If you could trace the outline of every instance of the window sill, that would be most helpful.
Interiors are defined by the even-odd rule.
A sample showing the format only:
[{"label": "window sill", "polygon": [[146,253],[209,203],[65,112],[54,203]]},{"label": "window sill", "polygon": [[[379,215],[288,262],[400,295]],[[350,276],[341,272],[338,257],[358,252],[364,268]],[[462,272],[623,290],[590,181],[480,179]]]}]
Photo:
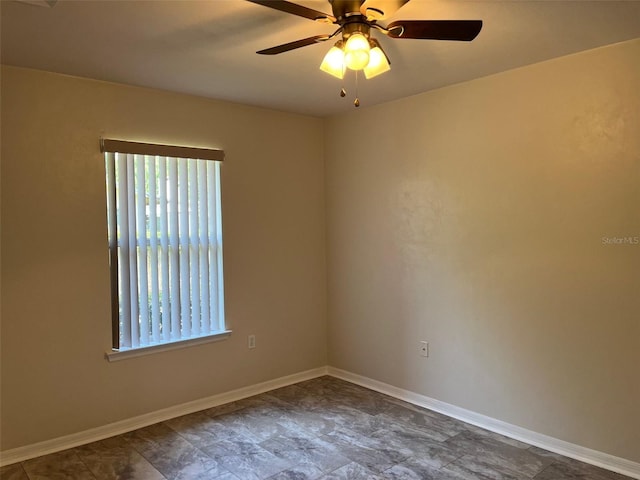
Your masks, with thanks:
[{"label": "window sill", "polygon": [[202,344],[220,341],[230,337],[232,330],[225,330],[225,331],[207,335],[185,339],[177,340],[160,344],[146,346],[106,352],[105,357],[109,362],[119,361],[140,356],[143,356],[166,351],[184,348]]}]

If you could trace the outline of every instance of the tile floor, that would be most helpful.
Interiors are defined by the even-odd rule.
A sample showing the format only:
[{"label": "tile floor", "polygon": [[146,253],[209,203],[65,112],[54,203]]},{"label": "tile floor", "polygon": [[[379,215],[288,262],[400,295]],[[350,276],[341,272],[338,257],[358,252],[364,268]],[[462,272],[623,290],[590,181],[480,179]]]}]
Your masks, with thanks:
[{"label": "tile floor", "polygon": [[253,397],[174,419],[101,441],[4,467],[0,471],[1,480],[71,479],[75,480],[130,479],[214,479],[218,480],[291,479],[359,480],[392,479],[451,480],[472,479],[513,480],[523,479],[550,480],[580,479],[603,480],[623,479],[627,477],[569,459],[481,429],[433,412],[331,377],[321,377]]}]

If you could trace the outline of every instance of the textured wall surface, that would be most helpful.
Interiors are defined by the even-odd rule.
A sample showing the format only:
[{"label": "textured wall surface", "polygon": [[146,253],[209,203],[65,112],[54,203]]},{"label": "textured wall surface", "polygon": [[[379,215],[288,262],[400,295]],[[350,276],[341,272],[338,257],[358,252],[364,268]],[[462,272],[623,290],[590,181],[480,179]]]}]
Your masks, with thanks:
[{"label": "textured wall surface", "polygon": [[[326,130],[329,328],[329,364],[563,440],[640,462],[640,243],[640,79],[640,39],[499,74],[329,119]],[[418,340],[430,342],[430,358],[420,358]]]},{"label": "textured wall surface", "polygon": [[[1,437],[3,450],[61,436],[326,364],[325,257],[322,121],[317,119],[174,94],[7,67],[2,70],[2,277]],[[233,335],[225,341],[110,363],[103,358],[111,343],[109,276],[106,229],[104,162],[97,146],[100,137],[225,149],[227,157],[222,169],[226,315]],[[247,334],[256,334],[258,348],[247,350]]]},{"label": "textured wall surface", "polygon": [[[327,363],[327,316],[329,364],[561,439],[640,462],[640,246],[632,243],[640,233],[640,41],[633,41],[496,75],[323,121],[316,119],[180,95],[7,67],[2,70],[2,199],[1,448],[5,450],[91,428]],[[228,156],[223,168],[223,202],[227,320],[234,334],[226,341],[108,364],[102,357],[110,345],[109,282],[105,216],[104,167],[97,145],[100,137],[224,148]],[[418,340],[430,341],[430,358],[419,357]],[[246,350],[246,335],[256,333],[258,348]]]}]

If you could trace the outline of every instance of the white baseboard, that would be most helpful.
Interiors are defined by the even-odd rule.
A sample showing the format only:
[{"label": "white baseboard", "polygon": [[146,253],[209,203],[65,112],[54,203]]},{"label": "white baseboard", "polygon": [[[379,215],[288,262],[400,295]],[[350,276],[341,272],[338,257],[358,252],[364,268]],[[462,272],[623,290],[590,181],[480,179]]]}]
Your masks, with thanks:
[{"label": "white baseboard", "polygon": [[532,445],[640,480],[640,464],[632,461],[590,449],[532,431],[446,403],[363,376],[332,367],[320,367],[208,397],[73,434],[5,451],[0,451],[0,466],[7,465],[97,441],[170,419],[255,395],[327,374],[365,387],[483,428]]},{"label": "white baseboard", "polygon": [[328,374],[333,376],[370,389],[446,415],[488,430],[562,455],[640,480],[640,464],[629,460],[594,450],[538,433],[483,415],[416,393],[374,380],[370,378],[332,367],[328,367]]},{"label": "white baseboard", "polygon": [[173,418],[245,398],[278,388],[314,378],[327,374],[327,367],[321,367],[268,381],[178,405],[99,427],[37,443],[0,452],[0,467],[40,456],[49,454],[97,441],[144,427]]}]

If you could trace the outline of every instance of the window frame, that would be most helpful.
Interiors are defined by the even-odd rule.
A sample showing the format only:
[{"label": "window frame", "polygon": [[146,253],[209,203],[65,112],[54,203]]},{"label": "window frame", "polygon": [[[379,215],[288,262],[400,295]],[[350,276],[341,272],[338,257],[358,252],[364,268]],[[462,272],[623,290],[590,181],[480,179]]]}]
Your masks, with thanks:
[{"label": "window frame", "polygon": [[[201,148],[143,143],[109,139],[100,139],[100,150],[105,161],[109,257],[110,270],[112,341],[112,350],[106,353],[106,358],[111,361],[196,345],[226,339],[232,333],[227,327],[224,310],[224,283],[222,259],[222,230],[221,207],[220,167],[224,159],[224,151],[219,149]],[[188,160],[211,160],[217,162],[215,167],[215,196],[216,214],[215,227],[208,227],[218,231],[214,248],[218,250],[216,267],[213,271],[207,265],[207,272],[215,274],[219,281],[217,288],[213,287],[218,296],[216,302],[218,303],[217,320],[220,329],[214,331],[211,320],[208,329],[202,334],[183,336],[185,330],[183,317],[184,309],[180,315],[180,335],[177,339],[173,334],[155,338],[155,342],[149,335],[146,343],[137,345],[139,339],[126,346],[121,346],[120,292],[119,275],[123,275],[120,271],[120,263],[118,259],[118,251],[121,246],[119,223],[116,213],[116,183],[116,159],[119,155],[134,155],[133,162],[141,160],[134,156],[145,156],[143,162],[151,159],[145,157],[153,157],[153,162],[159,162],[159,157],[163,157],[169,167],[168,159]],[[190,249],[193,245],[191,241],[193,231],[178,231],[177,236],[182,248],[185,237]],[[148,248],[151,241],[145,234],[143,242],[135,234],[135,249],[144,242]],[[162,320],[158,320],[157,327],[168,328],[169,324],[162,324]],[[143,187],[145,199],[149,193],[149,186]],[[136,267],[136,275],[128,278],[140,282]],[[139,262],[139,253],[133,253],[134,262]],[[132,195],[130,183],[126,189],[127,195]],[[181,271],[170,270],[173,275],[177,274],[179,280]],[[200,171],[195,177],[197,182],[201,182]],[[126,328],[130,328],[135,319],[131,318]],[[202,205],[202,197],[196,196],[198,204]],[[198,239],[195,245],[200,249],[202,245]],[[192,326],[192,318],[189,314],[188,324]],[[189,279],[192,280],[192,271],[188,271]],[[202,237],[202,233],[196,233],[196,238]],[[155,303],[159,305],[159,300],[156,294]],[[144,216],[145,226],[149,216]],[[213,300],[209,298],[207,309]],[[139,322],[139,314],[134,321]],[[128,207],[130,216],[132,207]],[[209,249],[213,244],[207,243]],[[198,222],[204,217],[198,217]],[[158,227],[156,234],[161,231]],[[188,259],[191,253],[187,252]],[[209,277],[209,282],[214,281]],[[199,329],[202,324],[197,324]],[[210,172],[208,165],[206,170]]]}]

